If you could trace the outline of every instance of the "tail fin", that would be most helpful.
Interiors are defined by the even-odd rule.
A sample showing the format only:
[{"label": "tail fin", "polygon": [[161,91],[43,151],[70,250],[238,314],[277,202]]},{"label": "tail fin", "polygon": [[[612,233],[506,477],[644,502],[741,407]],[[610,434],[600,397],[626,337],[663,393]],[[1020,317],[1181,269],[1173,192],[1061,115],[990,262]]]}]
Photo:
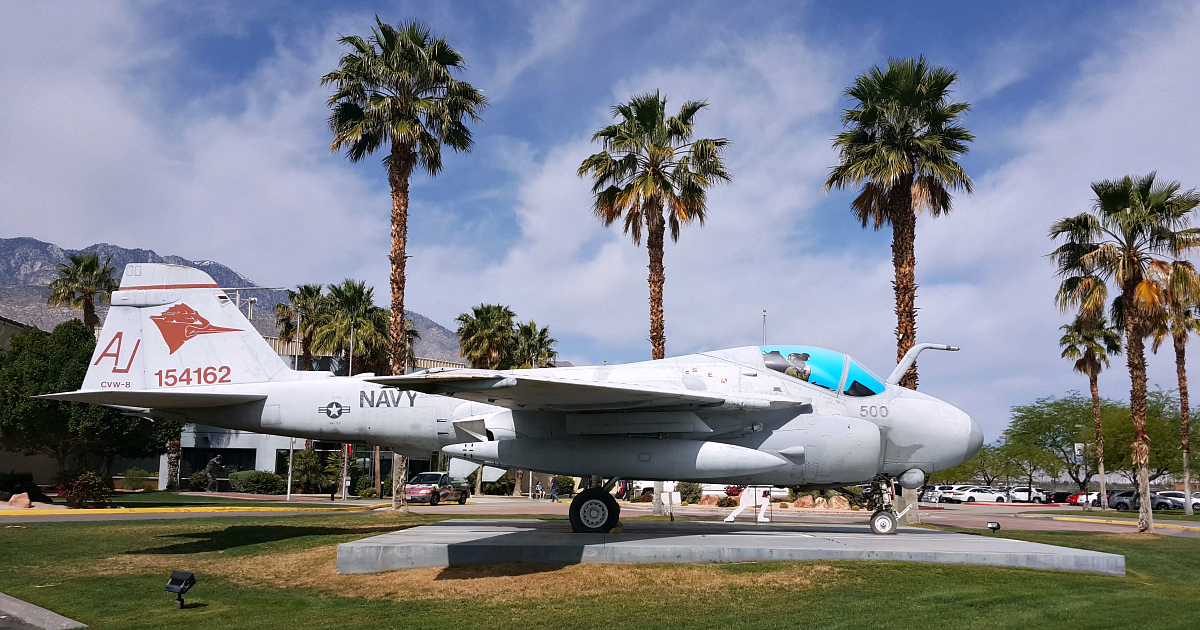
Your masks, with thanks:
[{"label": "tail fin", "polygon": [[292,380],[297,377],[207,274],[197,269],[175,265],[142,263],[127,265],[119,289],[112,294],[111,306],[83,384],[83,389],[130,390],[202,385]]}]

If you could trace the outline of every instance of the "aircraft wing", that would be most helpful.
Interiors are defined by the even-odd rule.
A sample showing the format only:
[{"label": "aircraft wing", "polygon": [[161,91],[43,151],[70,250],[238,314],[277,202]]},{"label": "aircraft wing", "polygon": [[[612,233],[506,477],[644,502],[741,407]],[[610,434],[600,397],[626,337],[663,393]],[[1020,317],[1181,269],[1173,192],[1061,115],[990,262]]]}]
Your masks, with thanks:
[{"label": "aircraft wing", "polygon": [[194,392],[164,389],[158,390],[84,390],[35,396],[35,398],[73,402],[80,402],[122,408],[148,408],[181,409],[223,407],[266,399],[266,394]]},{"label": "aircraft wing", "polygon": [[381,376],[364,380],[405,390],[444,395],[515,409],[537,409],[573,412],[635,409],[643,411],[677,411],[707,408],[744,409],[765,409],[800,405],[804,402],[756,397],[743,397],[711,392],[669,388],[655,385],[590,381],[560,378],[546,374],[449,368],[399,376]]}]

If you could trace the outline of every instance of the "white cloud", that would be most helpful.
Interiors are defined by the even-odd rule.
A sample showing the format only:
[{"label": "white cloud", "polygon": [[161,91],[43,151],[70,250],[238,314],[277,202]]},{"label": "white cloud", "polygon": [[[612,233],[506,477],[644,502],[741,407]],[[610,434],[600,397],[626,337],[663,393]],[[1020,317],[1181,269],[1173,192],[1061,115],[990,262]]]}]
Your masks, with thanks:
[{"label": "white cloud", "polygon": [[[117,4],[89,4],[71,12],[54,11],[51,5],[7,5],[0,29],[0,85],[0,135],[7,150],[0,152],[0,195],[5,206],[5,236],[37,236],[72,248],[105,241],[186,256],[214,259],[253,273],[260,281],[274,282],[302,275],[335,279],[339,270],[361,268],[362,241],[381,247],[380,227],[387,216],[373,209],[389,207],[388,199],[329,152],[324,89],[317,84],[321,72],[337,59],[332,30],[290,47],[282,47],[242,83],[218,90],[192,103],[173,105],[165,99],[160,66],[168,67],[175,51],[144,28],[138,15]],[[247,105],[236,114],[219,114],[213,105],[233,94]]]}]

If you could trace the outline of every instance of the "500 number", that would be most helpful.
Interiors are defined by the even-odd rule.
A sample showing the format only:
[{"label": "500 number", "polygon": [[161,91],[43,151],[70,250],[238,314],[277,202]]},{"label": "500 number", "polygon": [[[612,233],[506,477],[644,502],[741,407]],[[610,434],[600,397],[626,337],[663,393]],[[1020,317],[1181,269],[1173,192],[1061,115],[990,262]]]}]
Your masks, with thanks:
[{"label": "500 number", "polygon": [[170,387],[181,385],[231,383],[230,377],[231,369],[227,366],[211,366],[202,368],[187,368],[180,370],[172,369],[155,371],[159,387]]},{"label": "500 number", "polygon": [[865,405],[860,407],[860,417],[888,417],[888,408],[885,406],[867,406]]}]

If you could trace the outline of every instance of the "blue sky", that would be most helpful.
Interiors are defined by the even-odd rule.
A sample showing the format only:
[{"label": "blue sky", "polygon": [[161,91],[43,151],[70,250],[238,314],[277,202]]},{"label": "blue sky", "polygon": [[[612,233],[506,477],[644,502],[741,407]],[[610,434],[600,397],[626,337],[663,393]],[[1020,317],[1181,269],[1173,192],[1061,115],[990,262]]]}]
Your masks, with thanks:
[{"label": "blue sky", "polygon": [[[862,231],[848,213],[852,191],[825,194],[820,187],[835,155],[829,145],[846,102],[841,91],[856,75],[890,57],[922,54],[961,73],[955,94],[974,106],[965,123],[979,138],[962,162],[976,182],[976,194],[956,200],[953,215],[920,222],[918,234],[919,339],[962,345],[960,354],[928,357],[922,364],[922,389],[960,405],[980,420],[990,440],[1005,426],[1009,406],[1086,385],[1057,355],[1057,329],[1066,319],[1054,309],[1046,230],[1052,220],[1087,208],[1089,181],[1154,170],[1189,187],[1200,185],[1200,123],[1191,115],[1200,94],[1200,11],[1194,2],[963,3],[959,2],[729,3],[438,2],[434,3],[94,3],[0,4],[0,236],[34,236],[73,248],[101,241],[227,263],[265,285],[366,278],[386,297],[388,190],[378,159],[353,164],[328,151],[326,90],[317,84],[340,54],[338,34],[365,34],[375,14],[388,21],[421,18],[466,56],[470,67],[461,75],[491,98],[471,154],[451,156],[439,178],[414,178],[408,306],[445,324],[475,303],[500,301],[553,330],[563,356],[580,364],[648,359],[645,252],[591,217],[587,183],[573,174],[614,103],[659,88],[677,105],[692,98],[711,102],[698,119],[698,134],[732,140],[727,157],[734,182],[712,193],[708,226],[690,228],[666,251],[668,355],[759,342],[762,308],[769,309],[769,342],[820,344],[850,352],[885,374],[894,360],[889,231]],[[1151,357],[1154,381],[1171,386],[1171,358]],[[1120,397],[1127,383],[1117,368],[1101,382],[1107,394]]]}]

